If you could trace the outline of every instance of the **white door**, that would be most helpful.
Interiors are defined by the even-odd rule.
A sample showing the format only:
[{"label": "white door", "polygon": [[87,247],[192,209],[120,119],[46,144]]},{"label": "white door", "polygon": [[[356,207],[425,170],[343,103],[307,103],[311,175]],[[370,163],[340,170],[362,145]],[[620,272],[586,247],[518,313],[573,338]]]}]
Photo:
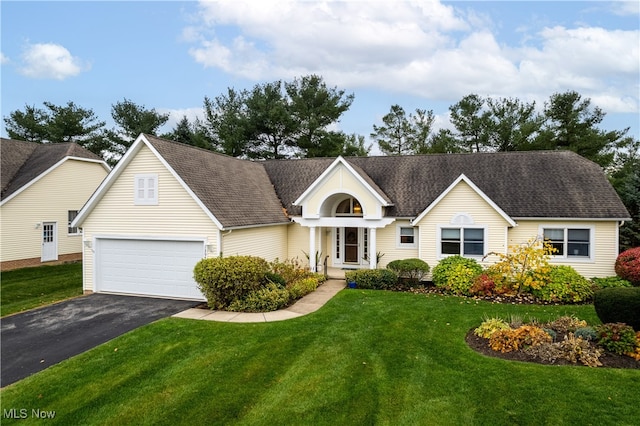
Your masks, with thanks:
[{"label": "white door", "polygon": [[166,240],[116,239],[98,238],[96,242],[96,269],[95,288],[97,292],[110,292],[154,296],[172,298],[205,300],[193,278],[193,270],[197,262],[204,257],[204,241]]},{"label": "white door", "polygon": [[57,244],[57,222],[44,222],[42,226],[42,244],[41,261],[44,262],[49,261],[53,261],[58,259]]}]

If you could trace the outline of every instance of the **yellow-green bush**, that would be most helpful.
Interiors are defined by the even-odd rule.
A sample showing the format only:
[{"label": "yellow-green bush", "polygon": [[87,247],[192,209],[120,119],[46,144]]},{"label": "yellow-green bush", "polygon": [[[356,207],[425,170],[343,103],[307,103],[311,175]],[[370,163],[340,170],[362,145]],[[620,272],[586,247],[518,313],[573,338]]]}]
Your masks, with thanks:
[{"label": "yellow-green bush", "polygon": [[250,256],[230,256],[204,259],[198,262],[194,269],[194,278],[199,288],[205,296],[209,306],[213,309],[225,309],[235,301],[244,299],[247,295],[260,289],[265,283],[265,276],[270,270],[268,262],[262,258]]},{"label": "yellow-green bush", "polygon": [[287,289],[290,294],[292,299],[298,299],[314,291],[318,286],[319,282],[317,277],[311,277],[307,278],[304,278],[293,282],[287,285]]}]

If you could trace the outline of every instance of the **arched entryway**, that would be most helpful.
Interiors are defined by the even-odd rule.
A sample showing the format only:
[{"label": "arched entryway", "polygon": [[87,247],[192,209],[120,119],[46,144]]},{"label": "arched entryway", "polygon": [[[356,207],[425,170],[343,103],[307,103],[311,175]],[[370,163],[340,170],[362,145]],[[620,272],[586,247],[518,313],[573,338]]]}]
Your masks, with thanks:
[{"label": "arched entryway", "polygon": [[[319,208],[320,218],[294,218],[293,220],[303,226],[308,227],[310,231],[309,259],[318,258],[318,253],[322,253],[322,259],[327,258],[329,266],[343,268],[351,268],[355,269],[364,268],[376,269],[376,229],[386,226],[395,220],[391,218],[372,217],[369,213],[378,210],[363,203],[353,194],[343,192],[327,196]],[[319,266],[310,264],[310,267]]]}]

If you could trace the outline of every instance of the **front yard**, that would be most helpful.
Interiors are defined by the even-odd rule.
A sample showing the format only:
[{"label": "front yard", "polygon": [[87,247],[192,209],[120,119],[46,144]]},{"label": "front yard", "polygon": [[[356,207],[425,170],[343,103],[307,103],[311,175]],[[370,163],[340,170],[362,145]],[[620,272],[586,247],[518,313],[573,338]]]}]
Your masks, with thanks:
[{"label": "front yard", "polygon": [[0,316],[3,316],[41,306],[72,297],[82,295],[82,262],[68,264],[34,267],[2,272],[0,282]]},{"label": "front yard", "polygon": [[546,321],[561,315],[574,315],[594,325],[599,323],[592,305],[552,306],[495,304],[448,296],[345,289],[316,313],[293,320],[255,324],[233,324],[169,318],[138,329],[86,353],[48,369],[2,390],[2,409],[26,410],[27,420],[12,420],[3,412],[2,424],[39,422],[31,411],[56,412],[52,424],[265,424],[327,424],[460,425],[564,424],[637,425],[640,371],[578,366],[549,366],[496,359],[480,355],[467,346],[464,336],[486,316],[520,315]]}]

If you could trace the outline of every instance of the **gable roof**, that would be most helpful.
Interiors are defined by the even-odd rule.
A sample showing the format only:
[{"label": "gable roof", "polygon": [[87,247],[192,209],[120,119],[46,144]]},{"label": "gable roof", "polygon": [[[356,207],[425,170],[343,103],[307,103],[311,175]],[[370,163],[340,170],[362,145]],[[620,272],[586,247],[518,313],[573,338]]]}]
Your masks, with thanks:
[{"label": "gable roof", "polygon": [[418,223],[423,218],[441,201],[461,182],[464,182],[477,194],[490,206],[511,226],[515,226],[517,224],[507,214],[488,197],[471,181],[462,173],[447,189],[443,192],[422,212],[411,222],[414,224]]},{"label": "gable roof", "polygon": [[158,138],[153,136],[144,135],[149,142],[206,207],[225,228],[240,227],[267,224],[290,223],[286,215],[264,168],[260,163],[243,160],[206,150]]},{"label": "gable roof", "polygon": [[[529,151],[525,152],[514,152],[374,157],[352,157],[346,159],[349,163],[361,168],[393,202],[393,206],[386,208],[386,216],[415,218],[437,199],[462,173],[511,218],[553,218],[608,219],[624,220],[629,218],[629,214],[603,172],[600,166],[570,151]],[[333,159],[316,159],[284,160],[268,160],[264,165],[285,208],[293,215],[301,215],[301,208],[292,204],[320,174],[332,163]]]},{"label": "gable roof", "polygon": [[0,173],[1,188],[0,197],[3,202],[10,198],[58,165],[67,159],[77,159],[100,163],[108,171],[108,167],[101,157],[74,143],[49,143],[43,144],[32,142],[0,138]]},{"label": "gable roof", "polygon": [[343,157],[340,156],[331,163],[312,184],[308,186],[306,190],[292,203],[295,205],[299,205],[303,199],[317,187],[322,184],[321,181],[340,165],[343,165],[352,175],[358,179],[365,188],[385,206],[388,206],[392,204],[390,199],[366,173],[366,172],[359,167],[348,163]]},{"label": "gable roof", "polygon": [[289,220],[271,185],[269,178],[261,164],[231,157],[211,151],[141,133],[111,173],[96,191],[79,213],[74,222],[74,226],[79,226],[142,148],[144,146],[149,148],[173,175],[194,200],[220,229],[247,227],[271,224],[288,224]]}]

